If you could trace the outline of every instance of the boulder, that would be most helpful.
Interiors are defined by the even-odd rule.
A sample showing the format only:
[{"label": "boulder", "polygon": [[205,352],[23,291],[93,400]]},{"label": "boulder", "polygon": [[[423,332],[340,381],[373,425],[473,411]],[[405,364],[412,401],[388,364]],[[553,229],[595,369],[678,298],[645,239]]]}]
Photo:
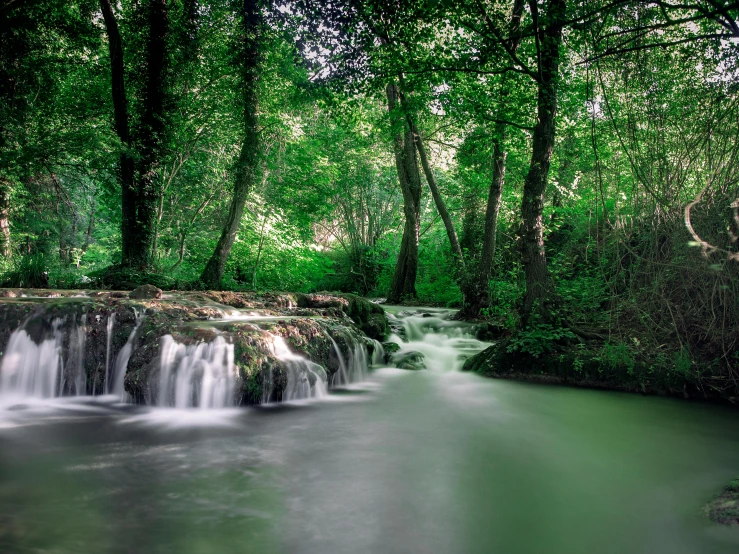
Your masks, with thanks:
[{"label": "boulder", "polygon": [[134,299],[160,299],[162,296],[162,290],[152,285],[146,284],[147,285],[142,285],[133,290],[129,295],[129,298]]}]

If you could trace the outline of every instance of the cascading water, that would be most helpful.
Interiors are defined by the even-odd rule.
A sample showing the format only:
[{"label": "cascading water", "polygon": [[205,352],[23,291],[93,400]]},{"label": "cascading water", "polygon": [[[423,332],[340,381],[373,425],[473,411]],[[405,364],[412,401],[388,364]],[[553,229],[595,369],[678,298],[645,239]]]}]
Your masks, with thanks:
[{"label": "cascading water", "polygon": [[105,377],[105,385],[109,384],[110,376],[110,369],[111,355],[113,332],[115,324],[115,312],[113,312],[108,315],[106,326],[106,354]]},{"label": "cascading water", "polygon": [[126,343],[116,357],[114,372],[106,381],[106,385],[108,392],[118,396],[125,400],[126,396],[124,385],[125,376],[129,360],[132,354],[134,345],[134,341],[136,334],[144,319],[135,308],[133,309],[136,323]]},{"label": "cascading water", "polygon": [[87,336],[87,326],[86,313],[80,317],[80,324],[75,323],[70,333],[69,340],[69,349],[67,363],[67,367],[65,368],[62,360],[62,374],[64,379],[60,384],[60,396],[65,395],[69,395],[82,396],[87,394],[87,379],[85,371],[85,348]]},{"label": "cascading water", "polygon": [[367,340],[372,344],[373,348],[371,359],[371,364],[374,366],[384,365],[385,361],[386,354],[384,346],[379,341],[374,339],[368,338]]},{"label": "cascading water", "polygon": [[61,352],[62,344],[62,334],[59,329],[62,321],[56,318],[52,323],[52,330],[38,345],[22,326],[12,333],[0,366],[0,395],[10,399],[29,398],[51,398],[59,395],[60,370],[62,366]]},{"label": "cascading water", "polygon": [[272,335],[272,349],[275,357],[283,363],[287,370],[287,385],[282,397],[282,401],[290,401],[324,397],[328,394],[326,371],[322,366],[292,352],[282,336]]},{"label": "cascading water", "polygon": [[236,381],[236,368],[234,362],[234,345],[229,343],[220,335],[212,341],[188,345],[177,343],[171,335],[167,335],[162,338],[161,346],[159,382],[157,405],[164,407],[212,409],[228,407],[234,405],[234,392]]},{"label": "cascading water", "polygon": [[476,339],[473,333],[474,328],[471,324],[450,320],[453,310],[431,310],[420,308],[412,311],[401,311],[396,315],[389,313],[390,319],[401,325],[405,339],[398,334],[392,334],[388,341],[398,344],[399,350],[391,356],[393,361],[397,363],[409,358],[414,358],[415,365],[421,364],[428,370],[438,372],[451,372],[460,370],[466,359],[492,345]]},{"label": "cascading water", "polygon": [[[211,338],[196,344],[180,344],[170,335],[162,337],[157,366],[149,363],[146,354],[136,359],[136,368],[128,368],[137,345],[152,347],[140,334],[144,318],[140,307],[117,302],[118,296],[113,296],[114,301],[34,301],[34,312],[14,332],[4,334],[9,343],[0,346],[0,403],[5,406],[25,405],[29,399],[50,399],[65,396],[109,395],[95,403],[139,402],[178,408],[219,408],[244,403],[260,403],[259,393],[254,397],[254,386],[262,386],[261,402],[290,401],[324,397],[330,387],[350,385],[364,379],[370,364],[384,364],[384,350],[379,342],[372,343],[349,327],[343,329],[337,343],[327,333],[316,337],[316,351],[324,355],[326,346],[333,347],[341,367],[329,380],[329,372],[321,365],[291,350],[283,337],[269,330],[288,324],[284,320],[300,320],[304,315],[263,315],[255,311],[235,310],[220,319],[209,319],[207,324],[196,323],[207,328]],[[258,374],[248,373],[248,385],[240,380],[234,357],[237,341],[232,329],[224,323],[251,326],[257,350]],[[4,304],[9,313],[22,312],[13,301]],[[118,339],[122,324],[126,326],[124,333],[128,335],[123,346]],[[126,383],[127,371],[136,371],[136,379]],[[261,320],[271,322],[261,327],[255,323]],[[134,314],[125,318],[123,310]],[[367,346],[372,350],[371,361]]]},{"label": "cascading water", "polygon": [[326,333],[332,344],[332,347],[337,357],[339,365],[339,368],[332,377],[332,387],[341,386],[346,385],[349,381],[347,365],[341,350],[333,337],[328,333]]}]

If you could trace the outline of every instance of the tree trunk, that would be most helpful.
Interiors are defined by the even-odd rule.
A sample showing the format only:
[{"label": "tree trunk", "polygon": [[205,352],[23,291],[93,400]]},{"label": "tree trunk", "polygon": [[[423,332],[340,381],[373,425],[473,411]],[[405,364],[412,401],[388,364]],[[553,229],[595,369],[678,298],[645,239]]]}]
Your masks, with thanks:
[{"label": "tree trunk", "polygon": [[109,45],[109,54],[111,65],[111,86],[114,111],[114,127],[123,147],[119,161],[119,175],[121,184],[122,204],[122,218],[121,227],[122,249],[124,253],[129,251],[136,225],[136,196],[133,189],[134,169],[134,162],[128,151],[131,145],[131,140],[129,124],[128,103],[125,88],[123,54],[121,37],[111,4],[109,0],[100,0],[100,6],[106,28]]},{"label": "tree trunk", "polygon": [[418,266],[418,249],[420,229],[420,200],[421,186],[416,155],[416,149],[412,131],[408,128],[406,118],[400,114],[399,91],[396,85],[392,84],[387,86],[388,109],[395,124],[394,153],[401,191],[403,195],[405,221],[403,237],[394,275],[388,296],[389,302],[399,302],[406,298],[416,298],[415,284]]},{"label": "tree trunk", "polygon": [[201,280],[207,288],[220,288],[227,261],[238,231],[248,193],[255,181],[259,146],[257,106],[258,102],[258,85],[260,58],[261,13],[257,0],[244,0],[242,18],[243,36],[240,55],[237,59],[241,61],[243,114],[244,134],[239,158],[235,169],[234,192],[227,219],[214,252],[203,271]]},{"label": "tree trunk", "polygon": [[95,199],[93,198],[87,229],[85,236],[84,247],[85,252],[92,241],[92,237],[94,228],[95,217],[96,205]]},{"label": "tree trunk", "polygon": [[10,212],[10,203],[8,182],[1,178],[0,179],[0,255],[6,259],[10,257],[11,253],[11,237],[9,224]]},{"label": "tree trunk", "polygon": [[[484,226],[482,251],[476,277],[463,288],[465,306],[464,311],[467,316],[476,317],[482,309],[490,304],[489,291],[489,282],[492,275],[492,269],[496,250],[498,219],[505,179],[507,153],[505,147],[507,132],[507,126],[504,122],[507,114],[506,108],[510,91],[510,82],[507,74],[503,74],[500,86],[498,102],[498,120],[495,124],[493,136],[493,175],[487,201]],[[518,34],[522,17],[524,5],[524,0],[514,0],[509,28],[511,38],[509,44],[510,51],[515,54],[522,40]]]},{"label": "tree trunk", "polygon": [[122,265],[145,270],[150,269],[153,262],[152,251],[156,225],[157,207],[161,193],[162,181],[159,173],[165,147],[167,89],[166,78],[168,59],[167,45],[170,31],[167,0],[150,0],[148,10],[149,34],[147,42],[146,81],[143,106],[144,110],[137,132],[137,144],[139,148],[134,186],[135,202],[135,226],[131,235],[127,250],[123,250]]},{"label": "tree trunk", "polygon": [[546,17],[548,24],[543,30],[537,31],[541,37],[538,79],[537,123],[534,129],[531,161],[529,170],[525,179],[522,203],[522,222],[519,233],[520,237],[520,245],[526,280],[526,289],[522,314],[524,323],[529,320],[534,311],[544,320],[548,319],[549,313],[548,307],[553,295],[553,288],[548,272],[543,237],[543,223],[542,218],[544,199],[555,136],[555,120],[557,105],[557,91],[559,76],[559,49],[562,39],[562,28],[566,10],[566,0],[549,0]]},{"label": "tree trunk", "polygon": [[453,255],[457,264],[460,275],[462,277],[465,269],[465,263],[462,251],[455,227],[441,194],[437,183],[429,164],[424,145],[421,137],[415,124],[409,119],[409,124],[412,130],[422,167],[433,198],[440,216],[445,226]]},{"label": "tree trunk", "polygon": [[260,233],[260,238],[258,246],[258,250],[253,271],[252,280],[252,286],[253,290],[257,290],[257,276],[263,247],[264,243],[265,230],[267,221],[267,215],[265,213],[262,227]]}]

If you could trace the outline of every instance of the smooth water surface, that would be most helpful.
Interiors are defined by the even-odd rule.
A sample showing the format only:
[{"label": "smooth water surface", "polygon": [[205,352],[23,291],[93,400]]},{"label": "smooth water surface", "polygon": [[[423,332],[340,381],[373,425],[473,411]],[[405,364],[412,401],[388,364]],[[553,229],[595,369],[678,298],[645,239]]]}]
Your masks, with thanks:
[{"label": "smooth water surface", "polygon": [[640,396],[492,381],[461,373],[415,372],[380,369],[367,384],[318,402],[254,409],[205,411],[143,410],[118,404],[66,402],[4,412],[0,427],[0,553],[32,552],[83,553],[417,553],[739,553],[739,530],[717,527],[702,518],[700,506],[739,470],[739,413],[724,408]]}]

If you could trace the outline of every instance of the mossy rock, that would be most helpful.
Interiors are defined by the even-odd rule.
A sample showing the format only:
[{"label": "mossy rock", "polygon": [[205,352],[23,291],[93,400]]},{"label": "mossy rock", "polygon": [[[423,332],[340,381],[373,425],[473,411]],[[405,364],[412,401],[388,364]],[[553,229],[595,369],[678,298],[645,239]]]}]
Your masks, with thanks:
[{"label": "mossy rock", "polygon": [[330,309],[339,310],[347,315],[368,337],[381,341],[390,333],[384,310],[378,305],[354,294],[322,292],[313,294],[302,294],[297,297],[299,307],[319,309]]},{"label": "mossy rock", "polygon": [[711,391],[701,387],[699,382],[691,375],[669,370],[659,365],[656,358],[650,358],[642,354],[620,360],[609,360],[603,354],[603,344],[581,344],[558,345],[550,351],[537,356],[517,351],[508,352],[511,339],[504,339],[464,362],[462,370],[474,372],[487,377],[560,384],[590,388],[605,389],[689,398],[721,397],[718,392],[713,396],[707,396]]},{"label": "mossy rock", "polygon": [[725,525],[739,526],[739,479],[735,479],[726,486],[723,492],[706,505],[705,510],[706,515],[714,522]]}]

